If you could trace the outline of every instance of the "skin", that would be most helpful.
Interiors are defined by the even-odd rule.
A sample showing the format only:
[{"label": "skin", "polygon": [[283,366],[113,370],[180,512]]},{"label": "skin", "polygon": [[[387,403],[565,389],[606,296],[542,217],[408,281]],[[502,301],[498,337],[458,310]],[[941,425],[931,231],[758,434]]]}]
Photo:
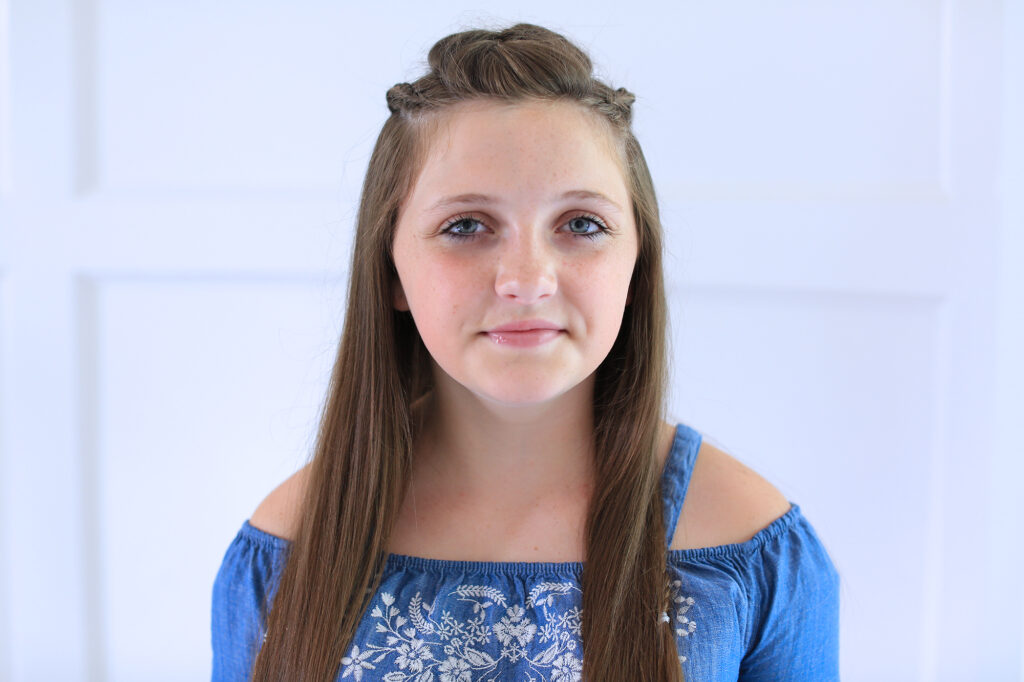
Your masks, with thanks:
[{"label": "skin", "polygon": [[[611,348],[629,298],[628,286],[639,243],[631,214],[585,200],[562,201],[555,198],[570,188],[600,191],[621,207],[629,207],[625,180],[607,132],[571,104],[498,105],[475,102],[457,105],[445,115],[429,157],[400,214],[392,249],[399,278],[394,287],[394,307],[411,313],[431,355],[436,391],[414,406],[424,436],[416,443],[409,491],[389,543],[390,552],[439,559],[493,561],[579,561],[585,559],[583,530],[592,487],[592,416],[593,373]],[[742,543],[790,509],[786,497],[751,469],[705,440],[701,445],[670,549],[684,549]],[[292,540],[309,465],[271,492],[250,518],[253,526]],[[565,326],[564,336],[541,348],[515,350],[496,346],[480,332],[509,320],[543,317]],[[593,241],[570,234],[570,220],[583,211],[602,219],[616,233]],[[470,192],[495,196],[503,203],[467,205],[444,211],[426,211],[440,197]],[[437,233],[449,219],[466,213],[482,222],[461,224],[460,231],[481,233],[475,241],[449,242]],[[672,442],[675,426],[663,422],[657,455],[662,468]],[[597,229],[585,221],[573,229],[586,233]]]},{"label": "skin", "polygon": [[[394,307],[411,313],[431,357],[436,389],[418,408],[426,430],[414,462],[412,495],[425,514],[434,500],[452,514],[490,514],[495,519],[528,518],[531,509],[553,509],[541,501],[568,500],[578,512],[592,487],[592,402],[595,371],[610,350],[620,328],[638,252],[638,240],[626,181],[609,132],[577,105],[562,102],[502,104],[478,101],[459,104],[444,114],[423,167],[399,214],[392,251],[399,278],[394,287]],[[484,332],[508,321],[545,318],[564,328],[556,339],[538,347],[518,349],[497,344]],[[492,196],[495,202],[477,201],[431,210],[441,198],[468,193]],[[611,203],[589,198],[559,198],[571,189],[603,193]],[[458,241],[442,233],[451,219],[470,218],[450,228],[476,238]],[[577,234],[598,232],[600,226],[581,214],[598,218],[610,231],[592,240]]]}]

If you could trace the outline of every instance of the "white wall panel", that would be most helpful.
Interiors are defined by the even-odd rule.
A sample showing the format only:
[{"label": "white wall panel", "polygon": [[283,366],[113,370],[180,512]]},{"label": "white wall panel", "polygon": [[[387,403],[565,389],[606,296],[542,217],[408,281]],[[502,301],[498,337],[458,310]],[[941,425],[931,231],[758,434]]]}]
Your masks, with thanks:
[{"label": "white wall panel", "polygon": [[[11,504],[10,477],[8,470],[9,452],[5,438],[7,413],[5,402],[7,398],[9,381],[8,371],[4,363],[7,354],[3,351],[8,342],[9,324],[6,313],[7,309],[7,291],[4,271],[0,268],[0,557],[9,557],[15,549],[10,536],[10,518],[14,511]],[[10,643],[14,633],[13,613],[11,607],[9,561],[0,559],[0,681],[5,682],[12,679]]]},{"label": "white wall panel", "polygon": [[9,8],[7,0],[0,0],[0,200],[9,193],[11,168],[10,153],[10,133],[11,129],[10,118],[10,51]]},{"label": "white wall panel", "polygon": [[21,267],[19,263],[6,278],[6,330],[0,349],[4,356],[3,432],[5,495],[7,541],[13,549],[3,557],[13,632],[9,644],[11,674],[13,680],[82,680],[87,665],[85,605],[86,597],[81,577],[84,537],[81,521],[81,472],[78,459],[77,384],[75,306],[77,292],[74,280],[53,269]]},{"label": "white wall panel", "polygon": [[846,6],[800,2],[634,3],[532,0],[511,5],[301,3],[97,0],[0,0],[0,653],[0,681],[202,679],[209,674],[209,608],[213,577],[231,538],[262,497],[306,459],[339,335],[356,201],[373,142],[386,116],[385,91],[421,74],[427,50],[441,35],[470,26],[532,21],[564,32],[589,50],[602,76],[637,93],[634,118],[662,204],[674,343],[673,413],[759,471],[806,511],[841,572],[843,680],[1023,680],[1018,645],[1024,641],[1024,596],[1012,582],[1020,551],[1006,543],[1024,524],[1019,517],[1019,374],[1009,338],[1017,333],[1019,200],[998,201],[997,180],[1020,178],[1020,91],[1021,61],[1012,39],[1024,16],[1019,0],[871,0]]},{"label": "white wall panel", "polygon": [[612,64],[657,65],[661,68],[635,66],[623,75],[642,98],[642,131],[664,131],[650,148],[652,171],[663,185],[678,183],[684,191],[699,194],[710,191],[769,192],[804,198],[825,194],[937,194],[940,182],[940,63],[940,2],[873,2],[850,4],[764,3],[753,0],[701,5],[678,4],[658,21],[630,23],[613,48],[607,48]]},{"label": "white wall panel", "polygon": [[99,76],[98,111],[99,184],[104,188],[132,189],[137,187],[227,189],[274,191],[301,189],[331,190],[353,119],[347,96],[348,78],[328,78],[340,65],[353,63],[351,49],[363,46],[344,30],[354,28],[344,4],[320,3],[293,5],[288,13],[269,3],[141,3],[124,1],[99,3],[97,71]]},{"label": "white wall panel", "polygon": [[106,634],[106,666],[110,680],[198,680],[209,674],[204,656],[181,656],[181,651],[203,652],[209,648],[209,612],[213,578],[229,540],[267,492],[305,462],[316,426],[314,419],[329,377],[341,317],[326,320],[322,292],[306,281],[150,278],[94,281],[96,314],[97,496],[98,555],[101,567],[102,621]]},{"label": "white wall panel", "polygon": [[1001,208],[997,269],[999,273],[996,371],[996,433],[992,467],[989,473],[992,489],[988,500],[990,520],[986,527],[990,552],[986,559],[985,602],[1000,600],[1007,605],[1006,618],[993,624],[985,640],[987,649],[983,654],[994,674],[1024,680],[1024,584],[1018,579],[1024,562],[1024,543],[1015,540],[1024,537],[1024,503],[1020,491],[1024,475],[1024,446],[1021,442],[1021,417],[1024,410],[1024,339],[1024,227],[1024,154],[1024,43],[1018,38],[1024,34],[1024,1],[1006,4],[1002,30],[1003,64],[1001,124],[1002,134],[999,193]]},{"label": "white wall panel", "polygon": [[763,288],[759,290],[696,289],[679,292],[673,309],[674,411],[687,423],[700,424],[712,441],[772,481],[814,524],[839,571],[843,652],[873,652],[871,657],[847,656],[843,661],[844,679],[917,679],[918,660],[905,652],[921,645],[922,622],[926,595],[921,586],[926,565],[931,484],[934,402],[941,398],[934,385],[941,302],[927,297],[873,296],[813,292],[779,292]]},{"label": "white wall panel", "polygon": [[[7,416],[5,401],[8,391],[8,372],[3,362],[8,355],[3,351],[8,339],[7,298],[5,278],[10,258],[7,247],[8,237],[5,229],[6,221],[2,203],[9,192],[10,176],[10,57],[9,8],[6,0],[0,0],[0,556],[10,556],[14,549],[9,530],[10,524],[9,520],[13,510],[10,503],[8,464],[9,454],[6,444],[5,420]],[[14,635],[9,591],[11,587],[8,561],[0,559],[0,682],[6,682],[12,679],[10,643]]]}]

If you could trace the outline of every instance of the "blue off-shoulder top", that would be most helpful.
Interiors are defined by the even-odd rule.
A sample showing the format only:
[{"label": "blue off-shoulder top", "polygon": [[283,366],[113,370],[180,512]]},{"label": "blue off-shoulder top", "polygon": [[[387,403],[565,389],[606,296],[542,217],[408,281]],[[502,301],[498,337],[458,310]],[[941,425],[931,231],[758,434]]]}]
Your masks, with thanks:
[{"label": "blue off-shoulder top", "polygon": [[[478,682],[496,680],[570,682],[580,680],[582,664],[581,617],[582,562],[494,562],[445,560],[388,554],[381,584],[341,662],[337,679],[359,682]],[[839,576],[822,542],[796,504],[745,543],[667,551],[667,561],[673,601],[661,621],[674,630],[681,663],[687,682],[734,680],[777,682],[838,680]],[[266,628],[265,594],[272,600],[291,542],[259,530],[245,521],[227,550],[213,584],[212,605],[213,682],[247,681]],[[672,539],[702,438],[699,432],[679,422],[661,477],[668,541]]]}]

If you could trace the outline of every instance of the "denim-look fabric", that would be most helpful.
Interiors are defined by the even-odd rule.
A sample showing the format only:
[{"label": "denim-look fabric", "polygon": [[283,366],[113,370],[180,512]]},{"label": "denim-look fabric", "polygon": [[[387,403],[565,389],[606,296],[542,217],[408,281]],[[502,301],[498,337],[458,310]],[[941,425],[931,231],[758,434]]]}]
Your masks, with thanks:
[{"label": "denim-look fabric", "polygon": [[[488,562],[440,560],[390,554],[379,589],[339,667],[338,679],[362,682],[475,682],[487,680],[530,680],[560,682],[579,680],[582,661],[580,631],[582,562]],[[687,682],[734,680],[777,682],[838,680],[839,576],[826,550],[796,503],[787,512],[744,543],[668,552],[668,566],[674,600],[665,626],[673,628]],[[213,682],[247,681],[266,623],[265,595],[272,600],[290,543],[253,527],[246,520],[227,550],[213,586],[212,618]],[[679,423],[662,478],[668,540],[672,538],[702,437],[696,430]]]}]

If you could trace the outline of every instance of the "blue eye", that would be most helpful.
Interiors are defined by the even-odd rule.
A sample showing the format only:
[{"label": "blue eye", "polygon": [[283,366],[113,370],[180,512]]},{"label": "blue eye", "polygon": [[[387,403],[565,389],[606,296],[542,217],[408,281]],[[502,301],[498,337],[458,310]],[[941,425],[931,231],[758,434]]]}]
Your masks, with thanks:
[{"label": "blue eye", "polygon": [[474,223],[480,223],[480,221],[468,216],[458,216],[447,223],[443,229],[443,233],[449,238],[457,240],[473,239],[477,234],[476,232],[470,233],[465,233],[453,231],[463,225],[471,225]]},{"label": "blue eye", "polygon": [[[593,240],[605,235],[609,230],[605,224],[597,217],[587,214],[579,214],[569,219],[566,224],[570,226],[570,233],[577,236]],[[461,225],[470,226],[477,224],[484,225],[479,219],[466,215],[461,215],[453,218],[444,225],[442,232],[448,239],[457,240],[468,240],[476,238],[481,232],[475,231],[468,233],[456,231]],[[587,222],[593,225],[598,229],[588,232],[576,232],[572,228],[580,225],[581,223],[585,226]]]},{"label": "blue eye", "polygon": [[[607,228],[602,221],[593,216],[584,214],[573,217],[569,220],[568,225],[570,225],[570,232],[575,235],[595,239],[607,232]],[[572,231],[572,226],[580,222],[584,223],[584,228],[587,222],[596,226],[597,230],[593,232],[578,232]]]}]

